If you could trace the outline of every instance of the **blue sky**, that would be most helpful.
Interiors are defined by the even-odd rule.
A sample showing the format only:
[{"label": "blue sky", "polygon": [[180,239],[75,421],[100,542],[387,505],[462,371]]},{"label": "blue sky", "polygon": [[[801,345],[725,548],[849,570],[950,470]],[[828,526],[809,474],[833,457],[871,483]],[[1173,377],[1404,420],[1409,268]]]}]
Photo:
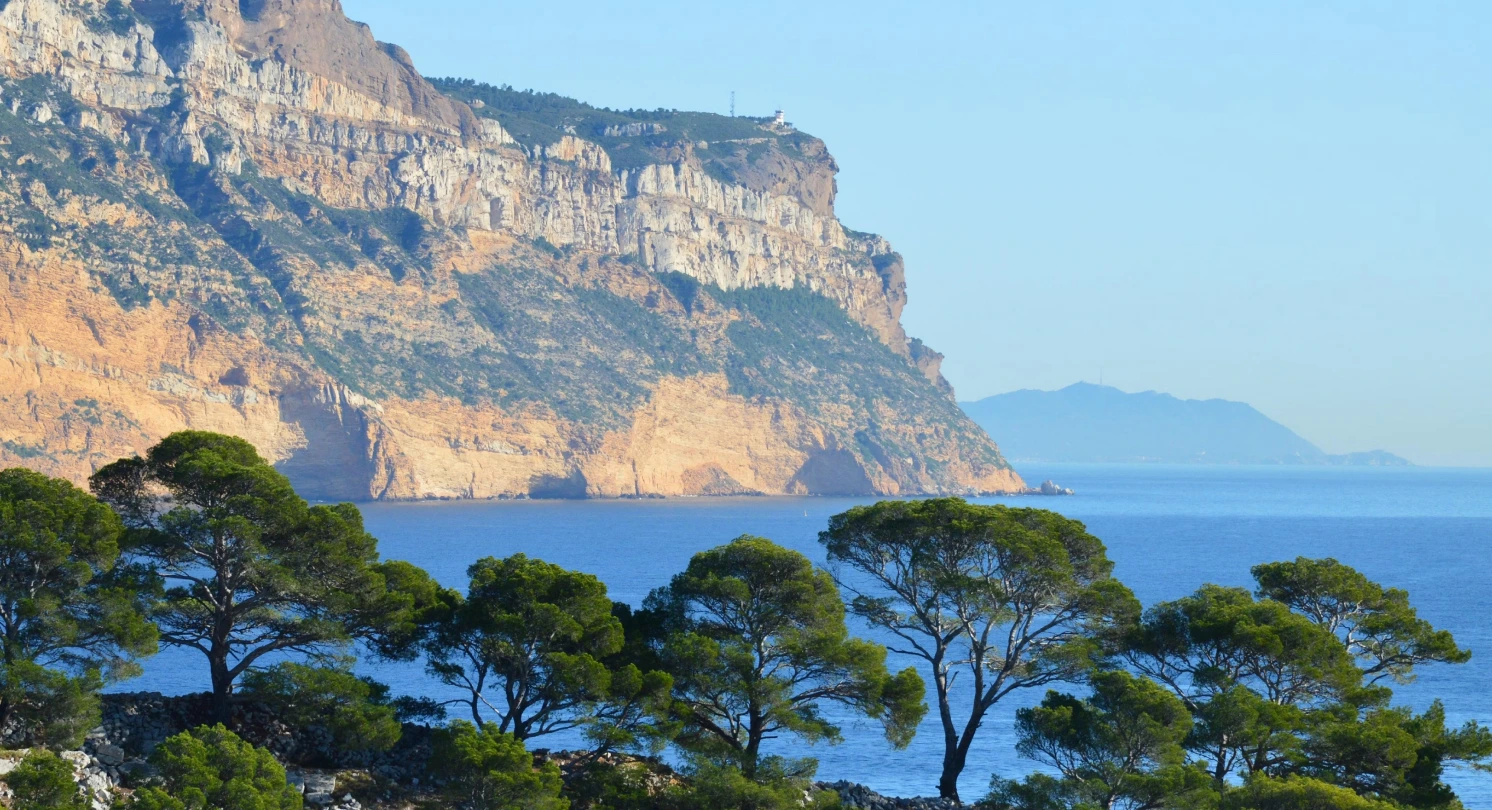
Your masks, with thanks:
[{"label": "blue sky", "polygon": [[911,301],[904,318],[908,330],[946,354],[945,372],[964,400],[1020,388],[1055,388],[1082,379],[1191,397],[1245,400],[1333,453],[1383,447],[1423,464],[1492,465],[1492,54],[1492,4],[1425,2],[1086,3],[656,2],[493,3],[474,0],[344,0],[347,13],[409,51],[422,72],[559,92],[603,106],[725,110],[734,89],[739,113],[765,115],[780,105],[800,128],[825,139],[841,166],[838,210],[847,226],[885,234],[906,257]]}]

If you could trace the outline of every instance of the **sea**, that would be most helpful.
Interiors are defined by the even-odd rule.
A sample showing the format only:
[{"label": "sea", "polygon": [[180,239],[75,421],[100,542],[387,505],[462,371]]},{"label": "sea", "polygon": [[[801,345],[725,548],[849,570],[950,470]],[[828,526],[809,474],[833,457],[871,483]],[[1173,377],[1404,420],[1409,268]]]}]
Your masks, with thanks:
[{"label": "sea", "polygon": [[[1299,556],[1334,557],[1386,585],[1406,589],[1418,613],[1474,652],[1469,664],[1423,666],[1415,681],[1395,688],[1395,701],[1421,711],[1437,698],[1444,702],[1451,725],[1492,719],[1492,469],[1028,464],[1017,467],[1030,483],[1050,479],[1075,491],[1072,496],[978,499],[1054,510],[1082,521],[1106,544],[1118,577],[1147,605],[1187,595],[1205,582],[1251,587],[1250,566]],[[636,604],[682,569],[692,554],[744,534],[762,535],[823,562],[817,537],[831,515],[874,499],[744,497],[630,500],[371,503],[362,506],[367,527],[379,540],[382,556],[416,563],[448,586],[464,586],[466,567],[477,558],[521,552],[600,577],[614,599]],[[844,722],[842,743],[810,745],[787,739],[772,741],[773,752],[819,760],[818,779],[858,781],[891,796],[935,795],[943,743],[934,711],[909,747],[895,751],[873,723],[833,713]],[[987,715],[959,786],[966,801],[983,795],[993,773],[1012,778],[1037,768],[1015,752],[1012,726],[1015,709],[1040,701],[1043,689],[1010,695]],[[115,691],[151,690],[174,694],[206,689],[206,666],[196,652],[168,650],[145,662],[143,676],[113,687]],[[363,664],[363,671],[391,685],[395,694],[450,696],[415,664]],[[1446,776],[1468,807],[1492,807],[1492,774],[1454,768]],[[532,747],[565,747],[574,737],[533,740]],[[892,660],[895,669],[916,662]]]}]

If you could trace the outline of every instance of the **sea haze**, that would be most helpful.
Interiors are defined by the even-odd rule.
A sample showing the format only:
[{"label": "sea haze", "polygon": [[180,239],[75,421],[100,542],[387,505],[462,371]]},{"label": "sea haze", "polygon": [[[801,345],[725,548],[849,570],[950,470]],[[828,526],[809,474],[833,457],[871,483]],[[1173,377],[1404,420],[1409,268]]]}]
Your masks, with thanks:
[{"label": "sea haze", "polygon": [[[1416,683],[1398,687],[1396,698],[1421,710],[1437,697],[1444,700],[1451,723],[1492,720],[1492,590],[1485,581],[1492,564],[1492,470],[1385,468],[1027,464],[1019,469],[1030,480],[1052,479],[1077,491],[1073,497],[1000,499],[1017,505],[1051,508],[1084,521],[1107,545],[1118,575],[1146,605],[1186,595],[1204,582],[1250,586],[1250,565],[1298,556],[1333,556],[1387,585],[1406,588],[1422,615],[1476,653],[1469,665],[1424,667]],[[701,498],[634,501],[530,501],[367,504],[362,511],[386,558],[402,558],[424,567],[447,585],[464,586],[464,569],[479,556],[524,553],[600,576],[614,598],[635,604],[685,566],[691,554],[744,533],[759,534],[823,560],[816,538],[830,516],[864,500],[827,498]],[[935,717],[931,715],[908,751],[892,751],[871,725],[849,726],[842,746],[796,746],[778,742],[778,752],[819,757],[821,778],[858,780],[890,795],[934,794],[942,747]],[[1013,710],[1041,699],[1034,690],[998,706],[986,721],[960,787],[967,798],[982,795],[990,772],[1016,776],[1034,768],[1013,752]],[[169,650],[146,663],[144,677],[116,687],[117,691],[145,689],[176,693],[205,689],[207,673],[199,655]],[[417,665],[374,665],[364,670],[392,685],[396,693],[441,695]],[[1468,807],[1492,807],[1492,775],[1457,770],[1447,775]],[[570,739],[535,740],[534,747],[563,747]]]},{"label": "sea haze", "polygon": [[1020,390],[959,404],[966,414],[993,436],[999,437],[1001,449],[1011,461],[1019,463],[1155,462],[1170,463],[1345,465],[1354,466],[1408,466],[1408,461],[1382,449],[1331,455],[1246,403],[1220,399],[1192,400],[1153,391],[1128,393],[1113,387],[1079,382],[1056,391]]}]

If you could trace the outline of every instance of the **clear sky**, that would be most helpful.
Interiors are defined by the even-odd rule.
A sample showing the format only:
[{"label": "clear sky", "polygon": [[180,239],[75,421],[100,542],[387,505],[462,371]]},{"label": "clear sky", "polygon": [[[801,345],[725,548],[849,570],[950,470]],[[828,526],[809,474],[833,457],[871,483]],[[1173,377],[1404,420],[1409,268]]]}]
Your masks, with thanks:
[{"label": "clear sky", "polygon": [[487,0],[344,0],[347,13],[408,50],[422,72],[558,92],[604,106],[726,111],[733,89],[740,114],[766,115],[780,105],[799,128],[825,139],[840,164],[838,211],[848,227],[885,234],[906,257],[910,302],[904,320],[910,332],[946,354],[945,372],[962,399],[1099,378],[1125,389],[1244,400],[1332,452],[1385,448],[1421,464],[1492,465],[1492,3],[1480,2],[877,2],[494,2]]}]

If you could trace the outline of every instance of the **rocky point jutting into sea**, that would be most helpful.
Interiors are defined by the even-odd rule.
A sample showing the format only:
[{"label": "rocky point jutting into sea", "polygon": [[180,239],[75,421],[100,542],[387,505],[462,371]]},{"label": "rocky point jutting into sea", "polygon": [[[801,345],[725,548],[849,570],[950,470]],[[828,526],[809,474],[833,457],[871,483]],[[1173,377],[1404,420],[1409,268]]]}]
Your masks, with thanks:
[{"label": "rocky point jutting into sea", "polygon": [[344,16],[337,0],[11,0],[0,4],[0,253],[6,288],[0,322],[0,466],[24,465],[76,480],[181,428],[220,431],[248,438],[311,498],[388,498],[788,493],[893,494],[1015,491],[1025,486],[988,437],[958,410],[933,351],[906,336],[898,320],[906,299],[902,259],[883,238],[846,229],[833,213],[836,165],[821,141],[770,119],[602,110],[556,96],[419,76],[407,54]]}]

